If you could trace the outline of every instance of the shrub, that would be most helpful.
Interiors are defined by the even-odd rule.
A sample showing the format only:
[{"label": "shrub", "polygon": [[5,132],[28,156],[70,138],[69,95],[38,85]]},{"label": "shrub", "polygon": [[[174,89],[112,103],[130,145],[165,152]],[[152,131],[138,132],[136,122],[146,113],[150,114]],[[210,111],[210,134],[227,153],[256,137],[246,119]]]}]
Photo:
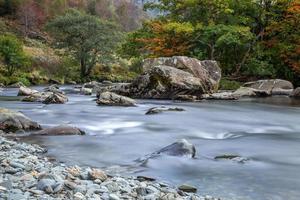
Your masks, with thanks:
[{"label": "shrub", "polygon": [[241,83],[239,82],[225,79],[221,79],[219,89],[224,90],[234,90],[238,89],[241,85]]}]

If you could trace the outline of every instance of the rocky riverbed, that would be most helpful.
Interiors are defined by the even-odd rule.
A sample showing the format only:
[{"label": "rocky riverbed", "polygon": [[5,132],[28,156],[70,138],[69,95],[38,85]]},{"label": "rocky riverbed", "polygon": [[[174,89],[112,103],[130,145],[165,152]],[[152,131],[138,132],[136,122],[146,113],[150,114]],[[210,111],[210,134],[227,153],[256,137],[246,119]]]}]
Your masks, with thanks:
[{"label": "rocky riverbed", "polygon": [[44,154],[47,150],[37,145],[33,145],[11,140],[1,136],[0,137],[0,199],[8,200],[44,199],[42,200],[63,199],[85,200],[108,199],[112,200],[125,199],[163,199],[167,200],[176,199],[205,200],[215,200],[216,198],[205,196],[199,196],[195,194],[186,192],[195,192],[197,188],[187,185],[182,185],[177,188],[168,185],[164,183],[158,182],[151,178],[145,177],[130,177],[112,176],[100,169],[91,168],[87,167],[71,166],[56,162],[48,158]]}]

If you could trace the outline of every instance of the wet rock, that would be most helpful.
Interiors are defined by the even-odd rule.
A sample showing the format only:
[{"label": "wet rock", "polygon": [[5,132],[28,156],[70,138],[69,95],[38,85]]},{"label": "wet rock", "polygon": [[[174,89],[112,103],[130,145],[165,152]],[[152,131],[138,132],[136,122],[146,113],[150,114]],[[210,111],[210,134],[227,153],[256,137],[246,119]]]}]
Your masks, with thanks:
[{"label": "wet rock", "polygon": [[185,184],[184,184],[180,186],[179,185],[178,189],[185,192],[192,193],[196,193],[197,192],[197,188],[191,185]]},{"label": "wet rock", "polygon": [[293,91],[290,95],[290,97],[295,98],[300,98],[300,87],[298,87],[294,90]]},{"label": "wet rock", "polygon": [[243,85],[245,87],[253,88],[254,89],[264,91],[271,94],[272,95],[289,95],[294,88],[293,84],[290,82],[286,80],[278,79],[268,79],[266,80],[260,80],[252,82],[248,82]]},{"label": "wet rock", "polygon": [[48,92],[57,93],[63,94],[65,93],[61,90],[60,89],[58,85],[54,84],[49,86],[45,88],[44,87],[44,92]]},{"label": "wet rock", "polygon": [[164,106],[160,107],[154,107],[149,109],[145,114],[147,115],[158,114],[164,112],[179,112],[186,111],[182,108],[175,107],[173,108],[162,107]]},{"label": "wet rock", "polygon": [[37,90],[33,90],[33,89],[27,87],[21,86],[18,93],[18,96],[27,96],[31,95],[35,93],[39,93],[38,92]]},{"label": "wet rock", "polygon": [[78,128],[69,126],[61,125],[59,126],[58,126],[41,130],[42,131],[33,132],[32,135],[50,136],[70,135],[86,135],[84,134],[86,133]]},{"label": "wet rock", "polygon": [[193,158],[195,157],[196,151],[195,146],[187,141],[188,140],[183,139],[163,148],[155,153],[156,154],[164,154],[174,156],[187,156]]},{"label": "wet rock", "polygon": [[80,89],[80,94],[85,95],[92,95],[92,89],[90,88],[84,88],[84,87]]},{"label": "wet rock", "polygon": [[115,106],[135,106],[136,103],[135,100],[132,99],[124,96],[118,95],[114,93],[110,92],[104,92],[100,94],[99,99],[96,101],[98,105]]},{"label": "wet rock", "polygon": [[14,111],[2,108],[0,108],[0,130],[2,130],[5,132],[14,132],[22,130],[37,130],[41,129],[41,127],[38,123],[33,121],[27,117],[23,114],[19,112]]},{"label": "wet rock", "polygon": [[41,102],[45,101],[46,98],[53,94],[52,92],[37,92],[39,93],[34,93],[30,95],[23,98],[22,99],[21,101],[28,102],[36,102],[43,103]]},{"label": "wet rock", "polygon": [[66,95],[59,93],[53,93],[47,97],[42,103],[47,104],[63,104],[67,102],[68,101],[68,97]]},{"label": "wet rock", "polygon": [[246,161],[250,161],[249,160],[248,158],[242,157],[238,155],[228,154],[223,154],[225,155],[220,155],[215,157],[214,159],[217,160],[230,160],[240,163],[245,163]]},{"label": "wet rock", "polygon": [[98,169],[92,169],[92,170],[88,172],[88,175],[91,180],[95,180],[97,179],[102,181],[102,182],[106,180],[108,178],[106,174],[102,170]]},{"label": "wet rock", "polygon": [[120,198],[115,194],[109,194],[109,200],[120,200]]},{"label": "wet rock", "polygon": [[184,156],[192,158],[194,158],[196,154],[196,150],[195,146],[184,139],[182,139],[155,152],[151,154],[149,154],[145,156],[135,160],[136,161],[141,163],[144,164],[150,159],[155,158],[161,155],[178,156]]},{"label": "wet rock", "polygon": [[271,96],[271,92],[266,90],[261,90],[248,87],[240,87],[239,89],[232,93],[233,96],[237,98],[246,97],[266,97]]}]

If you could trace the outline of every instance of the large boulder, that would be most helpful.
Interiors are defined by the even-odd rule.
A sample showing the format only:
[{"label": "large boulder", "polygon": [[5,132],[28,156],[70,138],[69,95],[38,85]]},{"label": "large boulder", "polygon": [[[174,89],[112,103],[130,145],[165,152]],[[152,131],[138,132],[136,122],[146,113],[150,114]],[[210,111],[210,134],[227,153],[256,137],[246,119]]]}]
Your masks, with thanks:
[{"label": "large boulder", "polygon": [[273,95],[290,95],[294,88],[293,84],[290,82],[285,80],[277,79],[268,79],[266,80],[260,80],[252,82],[248,82],[243,85],[245,87],[253,88],[254,89],[264,91],[272,94]]},{"label": "large boulder", "polygon": [[69,126],[62,125],[54,127],[45,129],[35,132],[31,133],[34,135],[49,136],[53,136],[70,135],[83,135],[86,133],[78,128]]},{"label": "large boulder", "polygon": [[0,130],[2,130],[5,132],[15,132],[21,130],[37,130],[41,129],[41,127],[38,123],[33,121],[27,117],[23,114],[19,112],[14,111],[2,108],[0,108]]},{"label": "large boulder", "polygon": [[38,93],[38,91],[27,87],[21,86],[19,89],[18,96],[28,96],[34,94],[34,93]]},{"label": "large boulder", "polygon": [[59,93],[53,93],[47,97],[42,103],[47,104],[63,104],[67,102],[68,101],[68,97],[66,95]]},{"label": "large boulder", "polygon": [[213,93],[218,87],[219,82],[221,78],[221,70],[216,61],[200,61],[194,58],[179,56],[172,57],[166,57],[150,59],[145,60],[143,65],[144,73],[135,79],[132,84],[119,89],[119,91],[115,88],[114,92],[136,98],[144,98],[167,99],[173,99],[179,95],[187,95],[200,96],[207,93]]},{"label": "large boulder", "polygon": [[300,87],[298,87],[291,93],[290,97],[296,98],[300,98]]},{"label": "large boulder", "polygon": [[133,99],[123,96],[110,92],[102,92],[96,102],[98,105],[115,106],[135,106],[136,102]]}]

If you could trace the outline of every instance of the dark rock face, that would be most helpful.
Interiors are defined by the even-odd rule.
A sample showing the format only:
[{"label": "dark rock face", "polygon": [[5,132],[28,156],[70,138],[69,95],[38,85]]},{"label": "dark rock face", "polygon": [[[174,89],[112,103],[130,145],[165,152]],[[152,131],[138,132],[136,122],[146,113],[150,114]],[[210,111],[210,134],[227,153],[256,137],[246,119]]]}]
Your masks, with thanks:
[{"label": "dark rock face", "polygon": [[41,130],[41,131],[34,132],[33,135],[49,136],[53,136],[70,135],[85,135],[85,132],[79,129],[79,128],[68,126],[61,125],[61,126],[54,127]]},{"label": "dark rock face", "polygon": [[294,87],[292,83],[288,81],[279,79],[269,79],[265,80],[262,80],[251,82],[246,83],[242,86],[252,88],[257,90],[264,91],[271,94],[272,95],[289,95],[293,91]]},{"label": "dark rock face", "polygon": [[96,102],[98,105],[115,106],[135,106],[136,102],[132,99],[124,96],[118,95],[114,93],[110,92],[102,92]]},{"label": "dark rock face", "polygon": [[154,108],[150,108],[145,114],[147,115],[158,114],[164,112],[168,112],[170,111],[173,112],[171,111],[175,112],[179,112],[186,111],[182,108],[174,107],[175,108],[160,107],[152,107]]},{"label": "dark rock face", "polygon": [[178,56],[171,57],[150,59],[146,59],[143,65],[144,73],[135,79],[133,83],[126,87],[118,90],[115,87],[115,92],[124,95],[136,98],[173,99],[179,95],[187,95],[200,96],[206,93],[211,93],[216,90],[217,90],[219,82],[221,78],[221,70],[216,61],[200,61],[193,58]]},{"label": "dark rock face", "polygon": [[298,87],[291,93],[290,97],[296,98],[300,98],[300,87]]},{"label": "dark rock face", "polygon": [[38,123],[33,121],[24,115],[22,113],[6,109],[0,108],[0,130],[2,130],[5,132],[15,132],[21,130],[37,130],[41,129],[41,127]]}]

